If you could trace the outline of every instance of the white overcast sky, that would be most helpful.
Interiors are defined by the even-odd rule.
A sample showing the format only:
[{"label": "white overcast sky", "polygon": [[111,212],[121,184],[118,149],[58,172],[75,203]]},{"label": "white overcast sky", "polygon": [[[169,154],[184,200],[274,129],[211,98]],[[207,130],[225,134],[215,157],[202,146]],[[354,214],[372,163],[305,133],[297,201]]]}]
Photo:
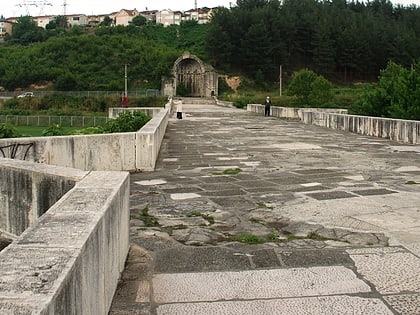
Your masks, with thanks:
[{"label": "white overcast sky", "polygon": [[[147,10],[158,10],[167,9],[185,11],[195,7],[195,0],[122,0],[118,1],[100,0],[66,0],[67,4],[66,9],[66,14],[85,14],[89,15],[98,14],[107,14],[124,9],[136,9],[140,11]],[[51,14],[55,15],[64,14],[63,5],[65,0],[0,0],[0,16],[9,17],[26,15],[29,8],[29,14],[34,16]],[[197,7],[213,7],[222,6],[229,7],[231,3],[236,5],[236,0],[197,0]],[[407,5],[414,4],[420,7],[420,0],[392,0],[392,3]],[[24,6],[23,3],[31,3],[31,5]]]}]

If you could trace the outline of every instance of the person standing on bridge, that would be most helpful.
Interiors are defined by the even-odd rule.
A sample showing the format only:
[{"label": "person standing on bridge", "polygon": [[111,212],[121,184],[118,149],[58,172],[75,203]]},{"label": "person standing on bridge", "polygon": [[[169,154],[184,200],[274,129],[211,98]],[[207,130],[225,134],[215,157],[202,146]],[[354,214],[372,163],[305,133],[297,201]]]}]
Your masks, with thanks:
[{"label": "person standing on bridge", "polygon": [[182,119],[182,99],[179,99],[176,104],[177,117],[178,119]]},{"label": "person standing on bridge", "polygon": [[270,116],[270,109],[272,104],[269,96],[267,96],[265,101],[263,105],[264,105],[264,116]]}]

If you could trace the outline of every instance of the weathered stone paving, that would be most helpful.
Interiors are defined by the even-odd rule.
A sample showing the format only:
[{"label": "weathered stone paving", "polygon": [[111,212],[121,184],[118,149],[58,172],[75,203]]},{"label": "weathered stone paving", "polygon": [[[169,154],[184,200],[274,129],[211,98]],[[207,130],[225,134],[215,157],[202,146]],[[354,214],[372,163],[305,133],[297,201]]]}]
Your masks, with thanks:
[{"label": "weathered stone paving", "polygon": [[420,146],[408,146],[384,140],[304,125],[297,121],[258,116],[242,110],[219,107],[208,104],[195,105],[184,102],[186,117],[181,120],[171,118],[155,172],[131,174],[131,248],[124,274],[115,297],[111,314],[401,314],[420,314],[420,179]]}]

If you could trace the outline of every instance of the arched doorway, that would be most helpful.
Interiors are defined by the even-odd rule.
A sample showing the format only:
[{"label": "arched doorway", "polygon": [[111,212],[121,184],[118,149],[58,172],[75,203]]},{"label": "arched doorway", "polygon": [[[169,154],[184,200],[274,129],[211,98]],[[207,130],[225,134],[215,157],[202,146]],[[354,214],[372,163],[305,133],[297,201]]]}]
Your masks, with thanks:
[{"label": "arched doorway", "polygon": [[218,75],[214,72],[212,67],[203,63],[199,58],[185,51],[184,54],[175,61],[172,72],[173,72],[173,79],[164,81],[162,86],[164,95],[172,96],[182,94],[178,93],[177,89],[182,89],[185,96],[196,97],[205,97],[216,96],[218,92]]}]

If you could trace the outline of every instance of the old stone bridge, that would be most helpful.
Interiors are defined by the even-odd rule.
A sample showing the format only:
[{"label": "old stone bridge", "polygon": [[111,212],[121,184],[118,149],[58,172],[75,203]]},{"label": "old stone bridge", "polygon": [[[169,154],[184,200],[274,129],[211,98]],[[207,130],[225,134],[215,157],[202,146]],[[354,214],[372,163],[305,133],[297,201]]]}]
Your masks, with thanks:
[{"label": "old stone bridge", "polygon": [[[265,117],[257,105],[254,112],[184,99],[183,120],[170,115],[154,171],[131,171],[129,180],[115,172],[68,171],[74,181],[88,177],[76,190],[79,195],[54,207],[49,221],[42,218],[34,239],[29,240],[27,231],[10,253],[19,246],[28,253],[34,253],[44,245],[51,248],[50,254],[60,260],[34,254],[35,262],[30,259],[22,260],[28,268],[16,267],[17,253],[13,261],[0,257],[0,314],[64,314],[64,305],[82,301],[81,306],[68,306],[73,314],[82,314],[85,310],[99,309],[98,314],[144,314],[148,315],[181,314],[420,314],[420,146],[417,141],[418,132],[409,132],[398,141],[305,124],[301,120]],[[129,185],[129,205],[114,202],[126,192],[113,188],[117,185]],[[129,230],[120,242],[117,234],[107,234],[107,227],[120,232],[129,220]],[[90,209],[90,201],[105,200],[111,211],[105,211],[103,207]],[[54,225],[56,236],[44,239],[40,230],[45,230]],[[125,260],[124,249],[130,247],[121,277],[115,271]],[[117,217],[115,209],[129,208],[127,216]],[[128,137],[117,144],[119,148],[126,143],[141,143]],[[395,134],[394,122],[380,122]],[[59,214],[71,206],[76,207],[75,213]],[[4,159],[3,165],[13,169],[13,160]],[[328,125],[346,119],[341,116],[328,121]],[[91,229],[93,237],[83,238],[86,229]],[[316,117],[318,125],[326,119],[321,114]],[[109,283],[117,287],[115,294],[109,290]],[[60,268],[69,270],[65,277],[60,274]],[[58,282],[68,284],[60,292]],[[419,126],[409,122],[411,131]],[[78,198],[88,198],[86,202],[74,201]],[[95,283],[94,273],[101,275]],[[116,199],[105,199],[111,193]],[[137,159],[124,157],[130,162]]]},{"label": "old stone bridge", "polygon": [[420,145],[411,145],[303,124],[296,120],[284,120],[231,108],[192,104],[185,100],[183,120],[170,119],[155,172],[131,174],[131,248],[125,271],[114,299],[111,314],[420,314]]}]

